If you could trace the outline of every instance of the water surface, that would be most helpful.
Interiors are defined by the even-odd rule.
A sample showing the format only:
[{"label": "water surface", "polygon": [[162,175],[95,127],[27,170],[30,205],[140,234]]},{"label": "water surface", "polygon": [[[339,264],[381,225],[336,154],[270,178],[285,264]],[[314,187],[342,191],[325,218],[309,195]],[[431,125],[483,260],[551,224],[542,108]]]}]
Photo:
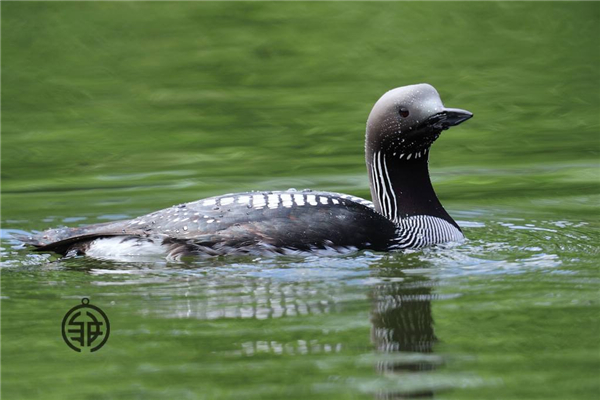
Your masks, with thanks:
[{"label": "water surface", "polygon": [[[595,399],[600,389],[598,268],[599,204],[600,7],[598,3],[139,3],[9,3],[2,3],[2,393],[6,399],[277,399],[286,398]],[[420,82],[434,84],[447,106],[469,109],[476,117],[442,135],[431,151],[432,178],[440,199],[469,237],[465,243],[391,254],[362,252],[342,256],[236,257],[168,263],[163,260],[118,263],[81,258],[64,260],[25,249],[9,234],[133,217],[178,203],[234,191],[313,188],[369,197],[363,152],[364,126],[369,110],[380,95],[390,88]],[[59,326],[65,312],[85,296],[105,310],[113,328],[106,346],[94,354],[76,354],[63,343]]]}]

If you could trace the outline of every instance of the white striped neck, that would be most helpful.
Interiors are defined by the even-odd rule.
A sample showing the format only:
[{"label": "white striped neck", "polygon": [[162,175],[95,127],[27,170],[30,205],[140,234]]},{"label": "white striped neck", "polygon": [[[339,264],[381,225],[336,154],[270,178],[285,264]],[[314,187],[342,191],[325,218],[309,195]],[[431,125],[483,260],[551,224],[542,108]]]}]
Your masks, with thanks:
[{"label": "white striped neck", "polygon": [[435,216],[445,220],[458,228],[458,226],[441,205],[431,183],[428,168],[429,147],[423,150],[403,153],[399,151],[385,151],[380,148],[376,150],[367,149],[366,162],[369,175],[371,195],[376,210],[392,221],[397,223],[402,219],[412,216],[423,215]]}]

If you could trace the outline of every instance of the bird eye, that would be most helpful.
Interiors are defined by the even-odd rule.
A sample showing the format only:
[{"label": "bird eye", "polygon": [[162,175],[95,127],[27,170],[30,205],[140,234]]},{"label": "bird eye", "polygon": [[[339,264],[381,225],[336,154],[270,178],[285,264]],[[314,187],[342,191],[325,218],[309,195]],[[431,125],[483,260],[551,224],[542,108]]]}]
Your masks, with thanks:
[{"label": "bird eye", "polygon": [[399,109],[399,115],[403,118],[405,118],[409,116],[409,110],[406,108],[403,107]]}]

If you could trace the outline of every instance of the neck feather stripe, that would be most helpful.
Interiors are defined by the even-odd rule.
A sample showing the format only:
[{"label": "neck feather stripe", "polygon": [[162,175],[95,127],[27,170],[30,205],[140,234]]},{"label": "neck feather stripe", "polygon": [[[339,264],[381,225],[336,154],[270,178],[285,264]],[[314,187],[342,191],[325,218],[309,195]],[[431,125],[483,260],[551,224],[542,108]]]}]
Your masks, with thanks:
[{"label": "neck feather stripe", "polygon": [[375,200],[379,206],[379,208],[384,216],[394,222],[398,222],[397,207],[398,209],[397,200],[392,185],[384,155],[377,151],[373,156],[372,171],[371,171],[375,192],[376,198]]}]

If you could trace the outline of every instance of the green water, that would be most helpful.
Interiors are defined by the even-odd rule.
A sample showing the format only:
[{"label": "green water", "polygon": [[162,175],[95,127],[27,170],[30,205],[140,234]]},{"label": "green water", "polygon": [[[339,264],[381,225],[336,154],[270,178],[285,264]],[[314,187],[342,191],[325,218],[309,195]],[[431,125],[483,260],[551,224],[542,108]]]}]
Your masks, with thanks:
[{"label": "green water", "polygon": [[[7,399],[324,399],[346,398],[529,399],[597,399],[600,393],[599,292],[600,4],[567,2],[279,3],[2,2],[2,359],[2,396]],[[442,203],[461,224],[469,240],[463,244],[395,254],[363,253],[326,257],[223,258],[176,263],[115,263],[82,258],[64,260],[25,249],[9,234],[128,218],[179,203],[228,192],[311,187],[369,197],[363,150],[365,120],[373,104],[387,89],[422,81],[436,86],[447,106],[469,109],[476,117],[442,135],[431,152],[432,179]],[[75,354],[62,340],[59,326],[65,313],[85,296],[108,314],[112,329],[108,343],[94,354]]]}]

